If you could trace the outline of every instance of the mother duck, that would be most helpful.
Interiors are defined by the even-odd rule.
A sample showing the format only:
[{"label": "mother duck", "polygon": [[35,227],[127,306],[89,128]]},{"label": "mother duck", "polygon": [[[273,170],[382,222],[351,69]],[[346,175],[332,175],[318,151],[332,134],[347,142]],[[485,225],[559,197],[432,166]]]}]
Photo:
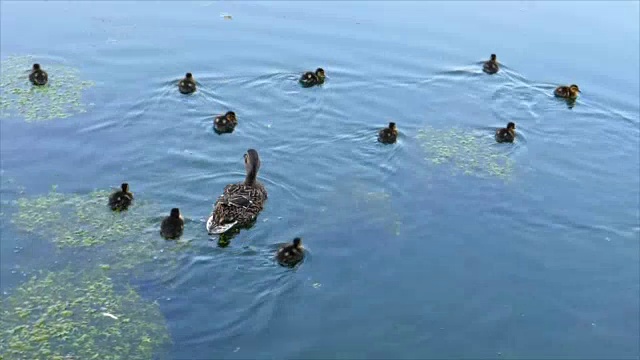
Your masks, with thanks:
[{"label": "mother duck", "polygon": [[253,149],[249,149],[244,155],[244,160],[246,172],[246,177],[244,182],[227,185],[215,203],[213,211],[207,221],[206,227],[209,234],[222,234],[234,227],[245,227],[251,225],[256,219],[262,209],[267,197],[267,192],[264,186],[257,181],[257,176],[260,165],[260,159],[257,151]]}]

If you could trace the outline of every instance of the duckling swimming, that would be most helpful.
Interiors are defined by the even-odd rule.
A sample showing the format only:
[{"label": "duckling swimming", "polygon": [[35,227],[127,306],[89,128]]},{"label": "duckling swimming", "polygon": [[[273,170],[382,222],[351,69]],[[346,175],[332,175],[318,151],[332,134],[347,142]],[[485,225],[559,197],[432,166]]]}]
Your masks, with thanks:
[{"label": "duckling swimming", "polygon": [[196,83],[194,78],[193,77],[192,73],[186,73],[185,78],[180,81],[178,85],[179,85],[179,91],[183,94],[190,94],[196,91]]},{"label": "duckling swimming", "polygon": [[506,128],[497,129],[495,133],[495,138],[498,143],[506,142],[510,142],[510,143],[514,141],[516,135],[515,132],[516,127],[514,123],[513,122],[509,122]]},{"label": "duckling swimming", "polygon": [[276,254],[276,258],[279,264],[283,266],[290,267],[294,266],[304,259],[304,249],[301,243],[301,238],[295,238],[292,244],[285,245],[280,248]]},{"label": "duckling swimming", "polygon": [[242,227],[246,227],[252,224],[256,219],[258,215],[263,208],[264,203],[267,199],[267,192],[264,186],[256,180],[260,165],[260,161],[257,150],[249,149],[244,155],[244,159],[246,174],[245,182],[227,185],[223,190],[223,194],[219,196],[214,206],[213,212],[208,219],[206,226],[209,234],[222,234],[229,230],[235,226]]},{"label": "duckling swimming", "polygon": [[499,70],[499,64],[497,60],[496,54],[491,54],[490,59],[483,64],[483,71],[488,74],[494,74],[498,72]]},{"label": "duckling swimming", "polygon": [[304,87],[310,87],[315,85],[319,85],[324,83],[325,77],[325,71],[321,68],[317,68],[315,72],[307,72],[302,75],[299,81]]},{"label": "duckling swimming", "polygon": [[388,127],[384,128],[379,131],[378,141],[387,144],[391,144],[396,142],[397,137],[398,133],[395,122],[390,122]]},{"label": "duckling swimming", "polygon": [[47,72],[41,69],[40,64],[36,63],[35,65],[34,63],[30,74],[29,77],[30,82],[34,85],[41,86],[45,85],[48,81],[48,76]]},{"label": "duckling swimming", "polygon": [[161,224],[161,235],[166,239],[175,239],[181,236],[183,232],[184,226],[184,220],[180,212],[179,208],[172,208],[170,214],[170,215],[164,218]]},{"label": "duckling swimming", "polygon": [[114,211],[120,211],[127,210],[131,204],[133,200],[133,194],[129,191],[129,187],[128,183],[121,183],[121,189],[116,191],[110,195],[109,200],[109,207]]},{"label": "duckling swimming", "polygon": [[228,111],[226,114],[222,115],[216,117],[214,121],[214,129],[218,134],[227,133],[231,133],[234,129],[237,124],[236,114],[232,111]]},{"label": "duckling swimming", "polygon": [[555,89],[554,94],[557,97],[559,97],[567,99],[573,99],[577,98],[579,92],[580,93],[581,92],[578,86],[574,84],[573,84],[569,86],[560,86]]}]

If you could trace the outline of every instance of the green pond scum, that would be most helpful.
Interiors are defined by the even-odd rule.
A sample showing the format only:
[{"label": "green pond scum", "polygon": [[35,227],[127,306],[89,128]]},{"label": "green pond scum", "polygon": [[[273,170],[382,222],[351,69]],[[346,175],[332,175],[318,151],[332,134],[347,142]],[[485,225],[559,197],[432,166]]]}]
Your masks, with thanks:
[{"label": "green pond scum", "polygon": [[48,84],[44,86],[33,86],[28,79],[29,72],[36,60],[33,56],[11,56],[2,60],[0,67],[0,118],[15,116],[22,116],[28,122],[66,118],[78,113],[86,112],[86,107],[82,100],[82,92],[94,85],[91,81],[82,80],[78,70],[68,66],[52,63],[41,62],[43,69],[48,72],[49,78]]},{"label": "green pond scum", "polygon": [[37,197],[22,197],[17,200],[17,211],[14,211],[12,221],[18,229],[35,234],[43,239],[50,240],[60,249],[75,248],[84,251],[82,258],[89,258],[103,265],[103,270],[124,271],[135,271],[143,265],[153,263],[163,263],[163,269],[177,265],[179,254],[189,247],[189,242],[177,241],[165,241],[159,234],[159,225],[154,220],[154,206],[138,199],[126,212],[112,212],[107,205],[110,191],[100,190],[85,194],[65,194],[57,192],[55,185],[48,194]]},{"label": "green pond scum", "polygon": [[69,247],[88,247],[112,242],[121,241],[125,238],[141,233],[145,227],[149,226],[144,210],[145,205],[141,202],[135,203],[128,211],[118,212],[112,212],[107,205],[110,192],[105,190],[100,190],[84,195],[59,193],[54,186],[49,194],[35,198],[25,197],[17,199],[18,210],[13,217],[13,222],[19,229],[30,232],[51,240],[60,248]]},{"label": "green pond scum", "polygon": [[499,151],[495,144],[493,137],[481,137],[459,129],[450,129],[444,130],[429,127],[419,130],[417,138],[427,155],[425,159],[433,164],[438,165],[448,164],[453,166],[456,171],[469,175],[481,177],[495,177],[507,180],[511,178],[513,171],[513,160],[506,154]]},{"label": "green pond scum", "polygon": [[35,276],[14,290],[11,295],[2,298],[0,305],[0,358],[7,359],[51,360],[92,359],[110,360],[121,359],[151,359],[161,357],[170,343],[168,330],[158,304],[145,301],[135,290],[127,286],[115,286],[111,279],[100,271],[86,272],[79,275],[77,271],[64,270],[59,272],[45,272]]}]

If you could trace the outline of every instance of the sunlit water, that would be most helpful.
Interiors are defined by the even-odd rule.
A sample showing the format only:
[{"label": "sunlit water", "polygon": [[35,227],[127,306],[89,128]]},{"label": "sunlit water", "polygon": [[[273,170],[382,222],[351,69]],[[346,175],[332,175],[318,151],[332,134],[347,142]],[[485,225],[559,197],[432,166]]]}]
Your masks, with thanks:
[{"label": "sunlit water", "polygon": [[[147,299],[159,301],[173,340],[170,359],[259,358],[637,358],[639,354],[639,134],[639,3],[459,2],[452,3],[318,2],[153,2],[1,2],[1,56],[32,55],[45,67],[49,63],[69,65],[96,84],[83,93],[88,112],[57,120],[26,122],[19,116],[1,119],[2,180],[1,289],[8,294],[36,270],[54,268],[66,259],[47,240],[18,231],[9,220],[17,197],[45,194],[54,183],[60,192],[80,194],[129,182],[137,198],[156,202],[162,210],[148,220],[152,229],[171,207],[179,206],[188,220],[184,240],[190,242],[190,253],[178,257],[179,268],[150,267],[130,281]],[[270,197],[255,226],[237,236],[222,249],[205,233],[204,222],[224,185],[243,179],[242,154],[249,148],[257,148],[262,158],[260,177]],[[470,173],[431,161],[418,134],[421,129],[443,132],[454,128],[474,136],[491,151],[513,162],[507,177]],[[271,257],[279,244],[301,235],[309,255],[295,271],[277,266]],[[213,115],[235,110],[240,122],[233,134],[217,135],[212,130]],[[573,109],[551,95],[555,85],[577,83],[583,91]],[[329,76],[324,86],[304,89],[295,82],[300,73],[321,66]],[[386,147],[376,142],[376,131],[390,121],[397,122],[401,135],[397,144]],[[515,144],[493,144],[493,130],[515,120],[519,135]],[[199,81],[199,90],[192,96],[181,96],[174,85],[188,70]],[[494,52],[504,67],[496,76],[481,73],[481,62]]]}]

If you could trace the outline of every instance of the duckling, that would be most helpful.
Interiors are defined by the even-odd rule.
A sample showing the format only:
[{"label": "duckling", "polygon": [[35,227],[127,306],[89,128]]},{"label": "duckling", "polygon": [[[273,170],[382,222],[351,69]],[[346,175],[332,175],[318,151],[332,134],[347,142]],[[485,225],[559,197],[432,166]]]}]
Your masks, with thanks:
[{"label": "duckling", "polygon": [[276,254],[276,258],[279,264],[286,267],[293,267],[304,259],[304,249],[301,243],[301,238],[296,237],[291,244],[285,245],[280,248]]},{"label": "duckling", "polygon": [[40,64],[36,63],[34,63],[29,78],[30,82],[34,85],[41,86],[45,85],[48,81],[48,75],[46,71],[42,70]]},{"label": "duckling", "polygon": [[127,210],[131,204],[134,198],[133,194],[129,191],[129,187],[128,183],[121,183],[121,189],[116,191],[110,195],[109,200],[109,207],[114,211],[118,211]]},{"label": "duckling", "polygon": [[315,85],[319,85],[324,83],[325,77],[325,71],[321,68],[317,68],[315,72],[307,72],[302,75],[299,81],[304,87],[310,87]]},{"label": "duckling", "polygon": [[513,122],[509,122],[506,128],[497,129],[495,133],[495,138],[498,143],[506,142],[510,142],[510,143],[514,141],[516,135],[515,131],[516,127],[514,123]]},{"label": "duckling", "polygon": [[185,78],[180,81],[179,84],[179,91],[183,94],[190,94],[196,91],[196,82],[194,78],[193,77],[192,73],[186,73]]},{"label": "duckling", "polygon": [[567,99],[573,99],[577,98],[579,92],[580,93],[581,92],[578,86],[574,84],[573,84],[569,86],[560,86],[555,89],[554,94],[557,97],[559,97]]},{"label": "duckling", "polygon": [[169,216],[163,219],[160,232],[163,237],[167,239],[174,239],[178,238],[182,235],[184,227],[184,220],[180,212],[179,208],[172,208]]},{"label": "duckling", "polygon": [[390,122],[388,127],[384,128],[379,131],[378,141],[387,144],[391,144],[396,142],[397,137],[398,133],[395,122]]},{"label": "duckling", "polygon": [[496,54],[491,54],[490,59],[483,64],[483,71],[488,74],[494,74],[498,72],[499,70],[499,64],[497,60]]},{"label": "duckling", "polygon": [[209,234],[223,234],[235,226],[242,227],[248,227],[254,222],[263,208],[264,203],[267,199],[267,192],[264,186],[256,180],[260,164],[260,159],[257,151],[253,149],[249,149],[244,155],[244,161],[246,173],[246,177],[244,182],[228,185],[223,189],[223,194],[219,196],[214,206],[213,212],[208,219],[206,226]]},{"label": "duckling", "polygon": [[216,117],[214,121],[214,129],[218,134],[227,133],[231,133],[234,129],[237,124],[236,114],[232,111],[228,111],[226,114],[222,115]]}]

